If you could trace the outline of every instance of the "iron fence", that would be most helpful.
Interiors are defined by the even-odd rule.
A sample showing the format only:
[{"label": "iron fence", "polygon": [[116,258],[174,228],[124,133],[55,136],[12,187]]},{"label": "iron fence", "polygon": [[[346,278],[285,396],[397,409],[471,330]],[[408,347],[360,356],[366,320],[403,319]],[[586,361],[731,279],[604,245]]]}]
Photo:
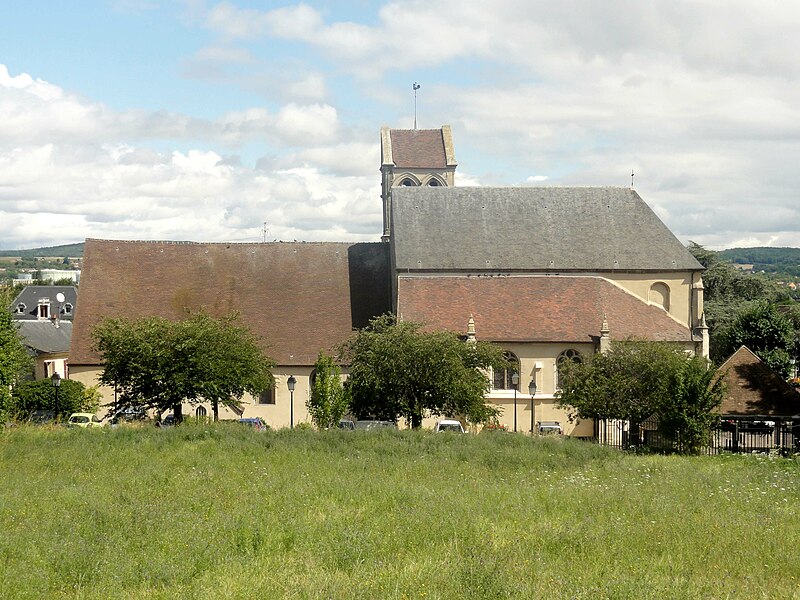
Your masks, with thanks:
[{"label": "iron fence", "polygon": [[[707,443],[701,451],[706,454],[718,454],[722,452],[743,453],[761,453],[778,452],[782,454],[800,453],[800,419],[793,418],[759,417],[724,417],[710,433]],[[594,429],[594,439],[600,444],[623,449],[630,449],[640,447],[662,452],[680,451],[679,442],[659,431],[657,420],[649,420],[639,424],[633,424],[625,419],[595,420]]]}]

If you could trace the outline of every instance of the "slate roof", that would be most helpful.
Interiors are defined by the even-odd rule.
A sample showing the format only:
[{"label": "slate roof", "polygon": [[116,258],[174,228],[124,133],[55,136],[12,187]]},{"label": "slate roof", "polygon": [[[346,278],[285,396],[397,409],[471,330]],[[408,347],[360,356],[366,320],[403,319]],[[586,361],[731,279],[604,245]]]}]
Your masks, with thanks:
[{"label": "slate roof", "polygon": [[423,129],[405,130],[391,129],[390,133],[391,145],[391,158],[395,166],[399,168],[446,168],[448,163],[442,129]]},{"label": "slate roof", "polygon": [[788,416],[800,415],[800,394],[779,375],[744,345],[720,366],[717,372],[724,377],[727,388],[725,397],[719,410],[723,415]]},{"label": "slate roof", "polygon": [[203,308],[215,317],[239,310],[244,322],[263,339],[266,353],[280,365],[312,365],[320,350],[328,351],[349,336],[353,329],[365,326],[370,318],[389,311],[391,307],[388,270],[388,245],[380,243],[275,243],[241,244],[108,241],[88,239],[85,244],[80,305],[77,311],[69,364],[99,364],[99,356],[92,349],[91,330],[103,317],[123,317],[134,319],[145,316],[160,316],[172,319],[184,318],[187,307],[194,311]]},{"label": "slate roof", "polygon": [[499,342],[590,342],[599,336],[604,314],[608,323],[611,337],[618,340],[632,338],[659,341],[690,342],[692,338],[690,330],[667,314],[663,309],[646,303],[601,277],[555,276],[444,276],[436,277],[400,276],[398,284],[398,312],[404,320],[423,322],[430,328],[465,333],[470,314],[474,319],[478,339]]},{"label": "slate roof", "polygon": [[[51,314],[55,314],[55,311],[59,304],[56,298],[57,293],[63,293],[65,297],[65,304],[70,303],[73,307],[73,312],[69,314],[62,314],[61,319],[71,320],[74,314],[74,310],[77,305],[77,288],[73,286],[37,285],[31,285],[25,287],[9,306],[9,309],[12,313],[14,319],[21,320],[25,319],[36,320],[38,317],[38,303],[40,298],[49,298],[51,305]],[[20,314],[16,313],[16,307],[21,303],[25,304],[26,308],[24,313]]]},{"label": "slate roof", "polygon": [[511,188],[461,187],[399,187],[392,190],[392,239],[396,269],[404,271],[538,271],[561,272],[702,270],[701,266],[633,189],[598,187],[521,187]]},{"label": "slate roof", "polygon": [[20,320],[15,322],[19,328],[19,332],[23,339],[24,345],[38,354],[65,353],[69,351],[73,325],[71,321],[60,321],[58,328],[50,320]]}]

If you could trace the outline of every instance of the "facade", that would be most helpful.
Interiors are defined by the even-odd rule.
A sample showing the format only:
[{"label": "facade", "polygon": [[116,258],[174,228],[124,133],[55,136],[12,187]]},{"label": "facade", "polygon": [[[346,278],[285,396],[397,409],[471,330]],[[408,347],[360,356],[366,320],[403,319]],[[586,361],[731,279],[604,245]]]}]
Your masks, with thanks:
[{"label": "facade", "polygon": [[77,289],[73,286],[47,286],[31,285],[23,289],[10,305],[9,309],[18,327],[24,344],[30,354],[34,357],[35,363],[34,373],[35,379],[47,378],[57,373],[63,378],[68,377],[68,354],[70,349],[72,329],[72,321],[77,303]]},{"label": "facade", "polygon": [[[608,347],[614,339],[638,338],[672,343],[704,356],[708,354],[708,337],[703,316],[702,267],[631,188],[456,188],[455,161],[450,127],[433,130],[381,130],[383,243],[336,244],[332,243],[203,244],[86,240],[81,297],[70,358],[70,375],[91,385],[99,372],[99,358],[91,349],[91,328],[104,316],[140,317],[153,314],[177,319],[188,310],[204,309],[216,317],[238,309],[252,329],[270,343],[264,349],[276,362],[277,389],[260,399],[247,399],[244,416],[262,416],[273,428],[288,425],[290,396],[285,381],[292,374],[298,382],[293,395],[295,422],[307,419],[305,408],[313,366],[319,350],[330,351],[371,318],[392,310],[402,319],[424,322],[431,329],[442,328],[502,345],[516,363],[520,381],[515,392],[511,372],[491,373],[490,401],[503,408],[502,423],[526,432],[542,421],[559,421],[567,434],[591,435],[591,423],[570,423],[555,404],[560,362],[581,360]],[[531,380],[538,386],[533,399],[527,392]]]},{"label": "facade", "polygon": [[[559,421],[566,433],[591,436],[591,424],[568,423],[565,413],[555,407],[559,362],[582,360],[614,339],[644,339],[674,343],[692,352],[708,355],[708,336],[703,320],[702,267],[633,190],[625,188],[402,188],[393,191],[390,239],[395,311],[404,319],[425,322],[429,327],[464,332],[473,326],[475,337],[502,345],[518,365],[520,380],[516,393],[508,375],[493,376],[489,399],[503,408],[502,424],[529,432],[540,421]],[[532,379],[538,391],[533,399],[526,393]]]},{"label": "facade", "polygon": [[[305,407],[313,366],[320,351],[330,352],[357,328],[365,327],[370,319],[390,310],[387,282],[388,246],[382,243],[259,243],[245,244],[106,241],[88,239],[85,244],[80,308],[77,313],[70,355],[70,377],[94,386],[100,371],[100,358],[93,348],[91,330],[105,317],[139,318],[152,315],[178,320],[190,311],[204,310],[216,318],[238,310],[242,319],[263,341],[263,351],[278,364],[274,372],[277,388],[259,398],[245,398],[245,417],[262,417],[272,428],[290,424],[290,396],[285,382],[293,374],[298,383],[293,395],[295,422],[308,420]],[[105,403],[114,403],[114,389],[103,389]],[[221,410],[221,418],[239,417]],[[184,414],[193,414],[194,408],[185,405]]]}]

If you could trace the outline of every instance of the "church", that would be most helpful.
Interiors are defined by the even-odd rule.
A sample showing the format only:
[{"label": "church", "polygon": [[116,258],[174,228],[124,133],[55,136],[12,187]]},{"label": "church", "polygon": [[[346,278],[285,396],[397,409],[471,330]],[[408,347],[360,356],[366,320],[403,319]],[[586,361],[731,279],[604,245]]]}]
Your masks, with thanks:
[{"label": "church", "polygon": [[[702,267],[632,188],[592,187],[456,187],[456,162],[450,126],[435,129],[381,129],[381,186],[383,225],[381,241],[362,243],[306,242],[228,243],[86,240],[79,304],[76,311],[69,362],[69,377],[93,386],[103,366],[91,340],[91,329],[105,317],[135,318],[155,315],[175,319],[202,308],[216,317],[238,310],[244,321],[263,340],[265,353],[275,361],[276,387],[257,398],[244,397],[244,417],[262,417],[273,428],[288,426],[291,400],[296,423],[308,419],[305,406],[318,352],[329,352],[374,317],[391,311],[403,320],[424,322],[429,329],[446,329],[468,338],[500,344],[517,368],[491,373],[487,400],[503,410],[499,421],[510,430],[531,431],[536,423],[558,421],[567,435],[591,436],[592,423],[571,423],[556,405],[559,365],[565,361],[580,361],[620,340],[632,338],[669,342],[698,355],[708,355],[708,333],[703,314]],[[207,407],[185,407],[184,414],[206,414]],[[292,394],[286,385],[290,375],[298,382]],[[106,402],[113,401],[113,390],[104,390]]]}]

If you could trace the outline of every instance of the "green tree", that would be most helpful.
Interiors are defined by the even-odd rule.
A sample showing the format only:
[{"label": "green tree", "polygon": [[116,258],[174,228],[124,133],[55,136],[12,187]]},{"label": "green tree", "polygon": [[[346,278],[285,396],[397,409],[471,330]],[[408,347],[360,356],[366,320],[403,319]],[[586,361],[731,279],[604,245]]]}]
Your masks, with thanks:
[{"label": "green tree", "polygon": [[96,412],[99,407],[99,395],[96,387],[86,388],[81,382],[67,379],[62,380],[58,390],[53,386],[51,380],[47,379],[21,382],[14,390],[10,410],[16,419],[24,419],[36,410],[56,410],[56,393],[58,401],[58,410],[57,419],[64,419],[74,412]]},{"label": "green tree", "polygon": [[776,302],[785,300],[788,296],[787,288],[780,287],[774,282],[758,274],[744,273],[722,258],[718,252],[706,249],[697,243],[690,242],[688,249],[705,268],[703,275],[704,289],[704,312],[709,329],[711,358],[718,363],[726,359],[730,353],[726,338],[726,332],[741,311],[745,309],[748,303],[761,300]]},{"label": "green tree", "polygon": [[12,417],[12,397],[11,392],[22,378],[29,374],[32,368],[32,360],[24,348],[21,338],[10,313],[6,307],[7,303],[0,307],[0,422]]},{"label": "green tree", "polygon": [[349,401],[341,380],[341,370],[331,357],[320,352],[315,365],[315,377],[310,396],[306,403],[310,415],[314,424],[320,429],[325,429],[336,426],[348,409]]},{"label": "green tree", "polygon": [[394,421],[401,417],[407,419],[414,428],[420,428],[424,414],[451,416],[462,415],[472,422],[483,422],[497,415],[497,410],[486,403],[485,396],[490,384],[485,372],[488,367],[507,367],[501,348],[486,342],[471,343],[462,341],[453,333],[445,331],[423,331],[422,324],[410,322],[397,322],[393,315],[385,315],[374,319],[340,348],[343,361],[350,364],[350,376],[346,385],[351,397],[351,411],[360,418],[371,417]]},{"label": "green tree", "polygon": [[716,410],[721,403],[725,392],[725,383],[710,366],[706,359],[699,357],[690,357],[670,374],[669,388],[671,392],[671,398],[659,407],[659,430],[672,439],[677,450],[683,453],[698,454],[707,441],[711,429],[717,421],[718,417]]},{"label": "green tree", "polygon": [[724,329],[720,338],[720,348],[724,356],[730,355],[744,344],[783,377],[789,379],[791,364],[791,357],[794,352],[795,338],[795,330],[792,319],[778,311],[776,305],[764,300],[746,304],[737,314],[732,323]]},{"label": "green tree", "polygon": [[671,396],[670,375],[685,358],[685,353],[680,349],[671,347],[666,344],[640,341],[614,342],[608,353],[593,355],[590,360],[582,363],[565,363],[562,367],[559,380],[558,404],[569,411],[571,418],[612,419],[623,419],[638,424],[656,412]]},{"label": "green tree", "polygon": [[262,353],[257,339],[248,328],[240,323],[238,314],[232,314],[217,320],[202,312],[181,321],[170,321],[157,316],[132,321],[125,319],[105,319],[92,331],[96,348],[102,356],[104,368],[100,378],[101,383],[117,387],[121,403],[164,411],[171,409],[181,418],[181,403],[198,404],[205,401],[213,404],[214,420],[218,419],[218,405],[237,406],[245,391],[255,396],[275,384],[270,370],[276,364]]},{"label": "green tree", "polygon": [[560,377],[561,389],[558,393],[558,404],[569,412],[571,418],[620,419],[629,421],[634,439],[642,421],[654,415],[658,416],[661,430],[673,441],[677,450],[683,452],[697,452],[707,438],[709,430],[716,418],[714,411],[720,404],[724,390],[720,381],[712,381],[715,373],[705,359],[687,355],[682,349],[655,342],[628,341],[614,343],[608,353],[594,355],[588,362],[565,364]]}]

